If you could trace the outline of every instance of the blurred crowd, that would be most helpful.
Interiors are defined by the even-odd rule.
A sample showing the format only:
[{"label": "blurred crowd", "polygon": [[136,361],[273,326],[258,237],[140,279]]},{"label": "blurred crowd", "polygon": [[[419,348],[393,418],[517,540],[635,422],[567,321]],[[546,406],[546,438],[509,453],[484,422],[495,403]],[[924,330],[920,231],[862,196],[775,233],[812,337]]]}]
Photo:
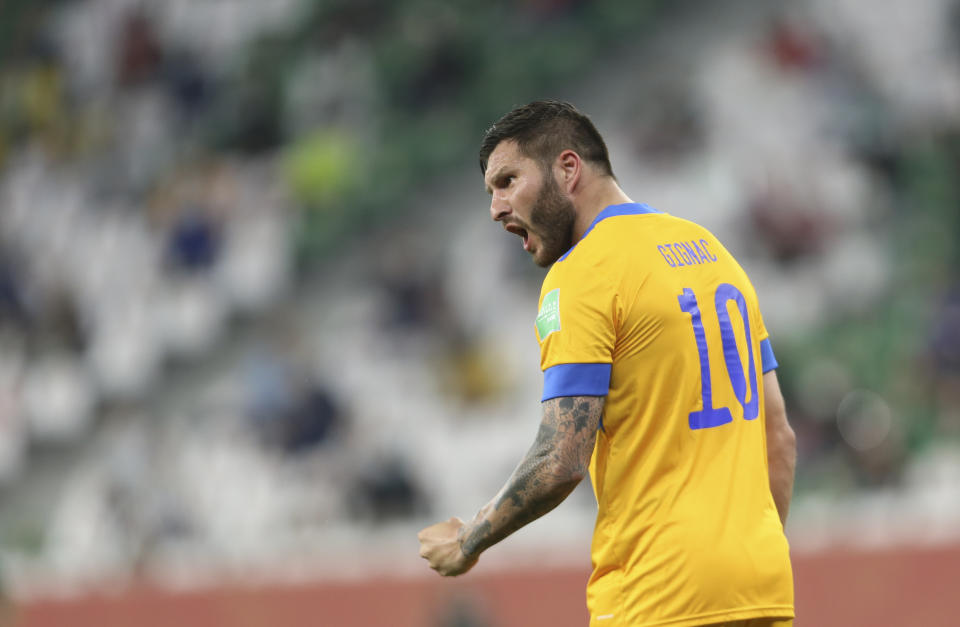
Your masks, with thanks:
[{"label": "blurred crowd", "polygon": [[[540,274],[485,221],[484,196],[428,184],[471,163],[482,128],[516,103],[558,91],[575,74],[589,95],[578,100],[609,139],[618,176],[633,198],[706,224],[733,250],[757,285],[800,448],[798,491],[838,493],[903,485],[912,462],[935,445],[960,442],[960,25],[960,4],[946,0],[898,1],[879,11],[866,0],[808,0],[779,9],[746,0],[728,1],[726,22],[691,9],[664,12],[665,3],[523,2],[510,29],[490,34],[511,12],[512,3],[491,3],[471,17],[460,3],[298,0],[146,3],[136,0],[6,2],[0,86],[0,497],[0,550],[6,577],[23,588],[59,577],[81,581],[175,570],[182,564],[272,561],[353,540],[372,529],[409,525],[429,514],[468,515],[494,492],[533,436],[539,387],[532,323]],[[589,518],[592,502],[578,496],[573,507]],[[612,78],[592,77],[593,66],[612,71]]]},{"label": "blurred crowd", "polygon": [[175,40],[164,44],[136,2],[118,12],[117,3],[49,3],[45,13],[33,3],[20,3],[27,14],[43,13],[42,24],[15,33],[16,52],[3,69],[2,111],[3,210],[0,216],[0,261],[4,428],[3,481],[16,477],[33,444],[73,441],[89,430],[100,407],[143,400],[168,366],[211,350],[233,316],[256,314],[283,294],[290,270],[290,209],[270,159],[204,150],[191,131],[211,98],[212,82]]}]

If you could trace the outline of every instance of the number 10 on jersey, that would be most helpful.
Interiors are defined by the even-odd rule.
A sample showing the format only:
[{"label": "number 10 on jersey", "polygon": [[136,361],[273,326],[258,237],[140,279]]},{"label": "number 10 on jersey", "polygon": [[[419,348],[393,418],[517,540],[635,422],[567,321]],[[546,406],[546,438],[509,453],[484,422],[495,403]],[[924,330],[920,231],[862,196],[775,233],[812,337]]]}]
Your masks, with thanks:
[{"label": "number 10 on jersey", "polygon": [[[729,380],[739,404],[743,407],[743,419],[750,420],[757,418],[759,413],[757,368],[755,361],[746,302],[741,292],[733,285],[725,283],[719,285],[713,298],[721,336],[724,359]],[[687,288],[677,297],[681,310],[690,314],[700,363],[702,403],[704,409],[689,413],[689,427],[694,430],[715,427],[731,422],[732,416],[729,407],[714,407],[708,346],[701,313],[697,298],[692,289]],[[751,400],[747,401],[747,381],[744,375],[741,356],[727,306],[732,299],[736,304],[744,324]]]}]

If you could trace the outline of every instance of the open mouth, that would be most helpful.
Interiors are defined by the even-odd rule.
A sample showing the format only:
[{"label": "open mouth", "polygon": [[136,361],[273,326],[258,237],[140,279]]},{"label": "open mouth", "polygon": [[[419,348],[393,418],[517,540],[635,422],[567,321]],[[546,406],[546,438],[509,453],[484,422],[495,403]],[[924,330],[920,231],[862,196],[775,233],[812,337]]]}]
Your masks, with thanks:
[{"label": "open mouth", "polygon": [[527,230],[515,224],[509,225],[504,225],[505,230],[511,233],[519,236],[522,240],[524,249],[529,251],[529,234]]}]

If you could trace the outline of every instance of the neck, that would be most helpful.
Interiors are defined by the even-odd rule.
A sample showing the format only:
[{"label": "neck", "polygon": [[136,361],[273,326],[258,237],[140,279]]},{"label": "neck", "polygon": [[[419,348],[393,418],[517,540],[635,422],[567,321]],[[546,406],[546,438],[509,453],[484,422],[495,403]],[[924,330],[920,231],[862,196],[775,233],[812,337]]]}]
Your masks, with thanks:
[{"label": "neck", "polygon": [[612,177],[598,177],[589,185],[584,188],[574,202],[577,213],[577,217],[574,226],[574,242],[578,241],[583,237],[590,225],[600,212],[608,206],[613,205],[633,202],[619,186]]}]

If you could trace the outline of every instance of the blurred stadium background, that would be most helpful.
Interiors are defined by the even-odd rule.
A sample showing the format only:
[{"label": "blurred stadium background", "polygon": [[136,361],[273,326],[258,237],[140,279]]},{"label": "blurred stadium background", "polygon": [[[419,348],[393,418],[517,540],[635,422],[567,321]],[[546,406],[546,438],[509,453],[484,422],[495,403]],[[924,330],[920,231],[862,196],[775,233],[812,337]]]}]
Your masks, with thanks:
[{"label": "blurred stadium background", "polygon": [[541,275],[517,244],[490,223],[475,156],[483,129],[511,107],[542,96],[570,99],[592,116],[609,141],[616,174],[631,197],[711,227],[745,265],[760,294],[800,448],[796,494],[788,532],[795,556],[799,625],[956,625],[960,603],[960,155],[960,3],[954,0],[644,1],[232,0],[3,0],[0,11],[0,623],[18,625],[346,625],[460,627],[587,624],[583,598],[594,504],[588,488],[579,489],[558,510],[494,549],[462,581],[436,579],[417,556],[416,530],[449,515],[470,516],[498,489],[536,433],[540,377],[532,325]]}]

